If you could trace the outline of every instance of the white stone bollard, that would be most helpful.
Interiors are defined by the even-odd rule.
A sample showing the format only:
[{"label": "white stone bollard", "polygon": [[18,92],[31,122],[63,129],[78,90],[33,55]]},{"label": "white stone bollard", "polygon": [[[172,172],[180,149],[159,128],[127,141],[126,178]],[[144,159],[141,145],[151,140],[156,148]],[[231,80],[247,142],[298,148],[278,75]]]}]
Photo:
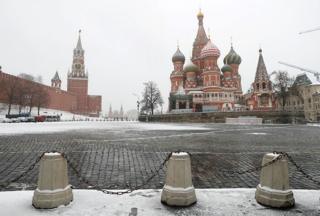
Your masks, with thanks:
[{"label": "white stone bollard", "polygon": [[[262,168],[260,176],[260,183],[257,187],[255,195],[256,201],[261,204],[266,206],[278,208],[288,208],[294,206],[295,201],[292,190],[290,190],[289,185],[288,166],[288,162],[286,157],[284,157],[279,160],[268,166]],[[269,153],[264,155],[263,159],[262,164],[265,164],[275,159],[279,154]]]},{"label": "white stone bollard", "polygon": [[166,174],[166,181],[162,191],[161,200],[164,203],[170,206],[189,206],[193,204],[197,201],[196,197],[195,190],[192,183],[191,168],[191,163],[189,154],[184,152],[179,153],[173,153],[171,157],[168,162],[168,166]]},{"label": "white stone bollard", "polygon": [[73,196],[71,186],[68,182],[68,178],[67,163],[66,159],[59,153],[45,153],[42,158],[40,162],[40,168],[38,180],[38,184],[37,188],[34,192],[32,204],[36,208],[46,209],[55,208],[61,205],[67,205],[73,200]]}]

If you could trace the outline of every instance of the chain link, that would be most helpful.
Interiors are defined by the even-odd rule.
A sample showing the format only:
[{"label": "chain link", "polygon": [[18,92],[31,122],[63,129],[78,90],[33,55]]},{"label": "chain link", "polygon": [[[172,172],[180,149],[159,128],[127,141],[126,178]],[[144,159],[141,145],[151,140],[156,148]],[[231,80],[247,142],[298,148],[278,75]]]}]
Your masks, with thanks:
[{"label": "chain link", "polygon": [[[93,188],[107,194],[117,195],[121,195],[129,193],[142,188],[148,184],[155,176],[159,175],[160,171],[165,167],[170,158],[173,153],[179,153],[183,151],[177,150],[179,151],[172,152],[167,155],[165,159],[155,171],[152,175],[148,177],[146,181],[134,187],[124,190],[120,191],[116,191],[104,189],[97,185],[92,184],[89,180],[81,176],[81,174],[75,165],[70,158],[69,154],[65,153],[60,153],[66,160],[69,166],[74,172],[80,182],[86,184],[88,187]],[[278,154],[276,158],[262,165],[255,167],[242,171],[236,171],[222,170],[222,172],[232,174],[230,175],[236,174],[240,175],[254,172],[259,171],[265,167],[269,166],[284,158],[288,158],[288,159],[294,166],[303,176],[316,184],[320,186],[320,181],[316,180],[310,175],[305,172],[294,160],[288,153],[284,152],[274,152],[274,154]],[[28,174],[40,161],[45,153],[45,151],[23,172],[13,179],[0,183],[0,190],[4,190],[12,183],[17,181]],[[192,159],[197,160],[190,152],[186,152]],[[59,153],[61,152],[55,151],[50,151],[53,152]]]},{"label": "chain link", "polygon": [[311,176],[304,171],[301,167],[301,166],[298,165],[291,156],[286,153],[285,154],[288,159],[295,167],[303,176],[319,186],[320,186],[320,181],[316,180]]},{"label": "chain link", "polygon": [[220,170],[224,173],[227,173],[232,175],[236,174],[241,175],[245,174],[259,171],[266,167],[271,165],[284,158],[287,154],[283,152],[273,152],[274,154],[278,154],[278,156],[272,160],[262,165],[247,169],[247,170],[242,171],[234,170],[236,171],[224,170]]},{"label": "chain link", "polygon": [[23,177],[27,175],[30,171],[34,169],[34,168],[40,161],[45,153],[45,152],[43,153],[38,157],[37,158],[34,163],[33,163],[24,171],[19,175],[13,179],[9,181],[6,181],[0,184],[0,190],[6,189],[11,183],[16,182]]},{"label": "chain link", "polygon": [[88,179],[82,177],[79,171],[71,160],[68,154],[64,153],[63,154],[64,158],[66,159],[69,166],[75,173],[80,182],[81,182],[85,184],[91,188],[93,188],[106,194],[119,195],[121,195],[133,192],[134,191],[142,188],[150,182],[154,177],[158,175],[160,171],[164,168],[166,164],[169,160],[172,154],[172,152],[168,154],[165,159],[152,175],[148,177],[146,181],[145,181],[141,184],[131,188],[121,191],[116,191],[104,189],[97,185],[92,184]]}]

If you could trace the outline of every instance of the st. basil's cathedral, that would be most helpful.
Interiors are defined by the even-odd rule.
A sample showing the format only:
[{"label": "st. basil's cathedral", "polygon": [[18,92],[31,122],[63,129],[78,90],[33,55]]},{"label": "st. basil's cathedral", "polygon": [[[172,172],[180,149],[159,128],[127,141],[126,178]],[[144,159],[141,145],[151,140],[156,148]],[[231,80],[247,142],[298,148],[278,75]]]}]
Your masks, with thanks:
[{"label": "st. basil's cathedral", "polygon": [[[197,14],[198,24],[198,31],[193,44],[192,56],[189,62],[185,66],[185,56],[178,47],[172,58],[173,66],[173,70],[170,76],[171,82],[171,89],[169,99],[169,111],[174,113],[187,112],[230,111],[237,111],[244,108],[246,103],[241,86],[241,76],[239,73],[239,67],[241,63],[241,56],[237,54],[232,45],[228,54],[224,57],[223,62],[224,64],[220,70],[217,61],[221,54],[219,49],[207,35],[204,28],[203,22],[204,16],[201,11]],[[274,104],[271,85],[267,73],[262,56],[261,49],[256,74],[256,79],[252,85],[255,91],[250,94],[250,98],[246,98],[250,104],[250,110],[261,108],[272,109]],[[262,102],[260,102],[261,93],[263,94]]]}]

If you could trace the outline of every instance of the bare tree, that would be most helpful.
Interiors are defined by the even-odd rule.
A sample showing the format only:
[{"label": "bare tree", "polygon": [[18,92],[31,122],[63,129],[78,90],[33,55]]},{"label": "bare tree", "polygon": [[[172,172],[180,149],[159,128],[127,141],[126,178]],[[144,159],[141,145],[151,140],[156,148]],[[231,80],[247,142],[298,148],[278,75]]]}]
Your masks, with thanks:
[{"label": "bare tree", "polygon": [[36,105],[36,98],[39,93],[40,90],[41,92],[41,87],[40,85],[36,83],[30,83],[32,82],[28,83],[27,88],[28,93],[27,96],[28,100],[29,112],[30,113],[32,112],[32,108]]},{"label": "bare tree", "polygon": [[28,103],[28,93],[27,84],[24,82],[20,82],[20,85],[18,85],[17,89],[16,93],[17,91],[16,99],[16,103],[19,107],[19,114],[21,114],[22,108],[23,107],[27,105]]},{"label": "bare tree", "polygon": [[34,96],[34,103],[37,107],[38,115],[40,115],[40,108],[43,107],[47,106],[49,102],[49,95],[45,88],[41,86],[39,86],[38,85],[37,90]]},{"label": "bare tree", "polygon": [[157,84],[152,81],[151,81],[144,83],[144,90],[142,94],[141,108],[141,112],[151,113],[152,116],[154,114],[154,110],[160,105],[161,107],[163,104],[163,100],[159,89],[157,86]]},{"label": "bare tree", "polygon": [[35,81],[42,84],[43,83],[43,79],[41,75],[38,75],[35,79]]},{"label": "bare tree", "polygon": [[3,92],[4,97],[8,104],[8,110],[7,114],[10,115],[12,106],[12,104],[15,104],[17,100],[18,92],[19,87],[20,83],[17,77],[10,77],[7,79],[2,79],[0,83],[0,91]]},{"label": "bare tree", "polygon": [[35,79],[33,75],[25,73],[21,73],[17,76],[23,79],[25,79],[31,81],[35,81]]},{"label": "bare tree", "polygon": [[294,79],[293,77],[290,77],[287,71],[276,71],[274,72],[275,76],[275,79],[273,85],[278,101],[282,108],[282,110],[284,110],[287,99],[290,93],[289,92],[289,88],[293,85]]}]

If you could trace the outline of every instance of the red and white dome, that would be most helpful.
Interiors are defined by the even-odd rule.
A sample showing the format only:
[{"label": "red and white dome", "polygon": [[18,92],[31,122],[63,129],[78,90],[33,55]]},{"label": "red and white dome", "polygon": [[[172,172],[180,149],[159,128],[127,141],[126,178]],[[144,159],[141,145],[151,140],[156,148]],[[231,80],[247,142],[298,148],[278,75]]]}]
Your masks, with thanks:
[{"label": "red and white dome", "polygon": [[201,58],[210,57],[219,57],[220,55],[220,51],[217,46],[212,43],[210,39],[209,39],[207,43],[201,51]]}]

